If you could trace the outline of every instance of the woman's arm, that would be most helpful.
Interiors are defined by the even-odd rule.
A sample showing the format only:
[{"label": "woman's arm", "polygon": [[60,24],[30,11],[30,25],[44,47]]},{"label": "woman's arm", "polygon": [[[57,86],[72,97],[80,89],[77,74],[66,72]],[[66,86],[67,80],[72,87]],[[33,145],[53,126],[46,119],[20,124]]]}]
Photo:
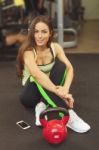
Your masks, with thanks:
[{"label": "woman's arm", "polygon": [[69,93],[69,91],[73,78],[74,73],[73,72],[73,66],[72,65],[66,56],[62,48],[59,44],[56,43],[54,44],[56,52],[56,57],[62,62],[66,65],[66,67],[67,73],[65,82],[63,87],[65,88],[65,92],[68,93]]},{"label": "woman's arm", "polygon": [[31,51],[26,51],[24,54],[24,62],[30,73],[36,81],[40,84],[46,89],[54,93],[58,92],[57,91],[56,87],[51,81],[48,76],[41,71],[40,70],[36,64],[34,58],[33,52]]}]

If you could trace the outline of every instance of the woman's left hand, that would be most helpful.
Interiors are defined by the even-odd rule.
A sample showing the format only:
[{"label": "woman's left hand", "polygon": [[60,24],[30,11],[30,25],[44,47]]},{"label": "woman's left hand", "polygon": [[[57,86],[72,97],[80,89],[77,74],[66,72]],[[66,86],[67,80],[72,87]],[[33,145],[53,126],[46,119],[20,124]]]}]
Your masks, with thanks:
[{"label": "woman's left hand", "polygon": [[57,91],[57,95],[61,97],[66,103],[69,108],[73,108],[74,106],[74,97],[73,99],[72,94],[68,93],[69,92],[65,90],[67,89],[62,86],[58,86],[56,87]]},{"label": "woman's left hand", "polygon": [[66,103],[69,108],[73,108],[74,106],[74,97],[73,99],[72,94],[67,94],[66,99],[64,99]]}]

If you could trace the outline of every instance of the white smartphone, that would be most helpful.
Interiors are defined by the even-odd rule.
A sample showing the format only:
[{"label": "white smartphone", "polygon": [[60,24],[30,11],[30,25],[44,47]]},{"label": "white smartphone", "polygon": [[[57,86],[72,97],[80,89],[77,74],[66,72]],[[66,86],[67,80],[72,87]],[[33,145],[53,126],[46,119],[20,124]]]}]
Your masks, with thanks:
[{"label": "white smartphone", "polygon": [[21,128],[25,130],[26,129],[30,128],[31,126],[27,123],[24,121],[22,120],[15,123]]}]

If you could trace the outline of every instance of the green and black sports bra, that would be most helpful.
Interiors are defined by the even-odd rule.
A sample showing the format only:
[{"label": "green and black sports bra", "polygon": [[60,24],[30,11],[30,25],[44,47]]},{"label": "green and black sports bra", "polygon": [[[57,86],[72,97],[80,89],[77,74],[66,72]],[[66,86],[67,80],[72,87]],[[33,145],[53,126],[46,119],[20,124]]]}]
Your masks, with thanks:
[{"label": "green and black sports bra", "polygon": [[[47,64],[42,65],[38,65],[39,69],[43,72],[45,73],[49,73],[54,65],[55,63],[55,52],[51,46],[50,49],[50,50],[53,57],[51,62]],[[37,55],[35,50],[34,48],[34,52],[35,56]]]},{"label": "green and black sports bra", "polygon": [[[51,70],[53,67],[55,63],[55,56],[56,58],[55,50],[53,44],[51,44],[50,49],[51,52],[53,57],[52,61],[50,63],[43,65],[38,65],[39,69],[43,72],[49,75]],[[33,81],[34,80],[32,76],[30,74],[26,66],[24,66],[23,75],[22,81],[22,85],[24,85],[29,77],[30,75],[31,77],[31,81]],[[36,54],[37,56],[36,51],[34,48],[33,51],[36,59]]]}]

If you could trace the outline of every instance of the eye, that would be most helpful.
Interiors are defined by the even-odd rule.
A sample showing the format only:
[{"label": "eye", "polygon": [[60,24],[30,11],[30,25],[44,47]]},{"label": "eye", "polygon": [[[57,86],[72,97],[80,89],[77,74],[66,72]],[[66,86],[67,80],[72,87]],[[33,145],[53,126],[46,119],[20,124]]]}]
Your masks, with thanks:
[{"label": "eye", "polygon": [[46,33],[49,31],[44,30],[41,32]]},{"label": "eye", "polygon": [[34,30],[34,33],[40,33],[40,32],[44,34],[48,33],[48,31],[47,30],[43,30],[39,31],[40,30]]},{"label": "eye", "polygon": [[34,33],[38,33],[38,30],[35,30]]}]

